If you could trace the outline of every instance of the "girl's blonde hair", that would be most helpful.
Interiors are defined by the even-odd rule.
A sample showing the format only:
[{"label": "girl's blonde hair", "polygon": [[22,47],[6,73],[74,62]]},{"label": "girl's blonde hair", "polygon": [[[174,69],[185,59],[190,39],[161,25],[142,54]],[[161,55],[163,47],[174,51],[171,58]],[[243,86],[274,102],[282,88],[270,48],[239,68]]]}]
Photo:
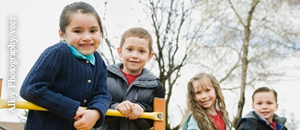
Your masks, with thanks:
[{"label": "girl's blonde hair", "polygon": [[216,130],[216,128],[212,121],[209,117],[205,110],[195,99],[195,92],[193,84],[194,81],[198,81],[198,83],[205,87],[205,85],[209,84],[213,85],[212,86],[215,90],[216,96],[215,105],[215,109],[219,111],[227,127],[232,128],[232,124],[230,120],[229,119],[228,112],[226,111],[226,107],[224,99],[219,83],[215,77],[213,75],[205,73],[201,73],[196,75],[188,82],[187,86],[188,90],[187,97],[187,101],[188,111],[192,113],[197,123],[199,128],[202,130]]}]

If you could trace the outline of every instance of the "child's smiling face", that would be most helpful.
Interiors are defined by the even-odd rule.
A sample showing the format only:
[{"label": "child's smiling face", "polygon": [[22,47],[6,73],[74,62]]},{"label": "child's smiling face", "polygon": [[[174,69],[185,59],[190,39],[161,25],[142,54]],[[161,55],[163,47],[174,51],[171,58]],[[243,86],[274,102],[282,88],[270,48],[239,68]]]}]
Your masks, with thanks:
[{"label": "child's smiling face", "polygon": [[278,109],[278,105],[275,99],[275,97],[274,93],[270,91],[271,92],[260,92],[256,93],[253,97],[253,102],[252,106],[255,112],[261,117],[265,119],[269,122],[273,122],[273,115],[274,115],[276,110]]},{"label": "child's smiling face", "polygon": [[70,15],[70,24],[66,27],[65,32],[65,33],[60,32],[60,34],[61,40],[65,40],[67,43],[75,48],[81,53],[85,55],[89,55],[96,51],[100,44],[101,32],[99,25],[96,18],[93,14],[85,13],[74,13]]},{"label": "child's smiling face", "polygon": [[122,57],[122,61],[124,65],[123,72],[134,75],[137,75],[142,73],[142,70],[146,64],[153,56],[153,52],[150,52],[149,45],[148,41],[146,39],[137,37],[128,37],[124,42],[122,48],[118,48],[118,54],[121,59]]},{"label": "child's smiling face", "polygon": [[207,79],[199,80],[197,80],[193,82],[193,88],[195,92],[195,99],[202,107],[206,109],[206,111],[214,112],[215,110],[215,103],[217,96],[216,97],[216,92],[209,79],[205,78]]}]

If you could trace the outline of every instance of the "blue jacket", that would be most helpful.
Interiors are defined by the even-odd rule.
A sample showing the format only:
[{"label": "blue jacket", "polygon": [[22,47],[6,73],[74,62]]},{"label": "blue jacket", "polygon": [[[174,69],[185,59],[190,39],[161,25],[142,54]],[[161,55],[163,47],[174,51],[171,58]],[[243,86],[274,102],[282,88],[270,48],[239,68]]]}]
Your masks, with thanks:
[{"label": "blue jacket", "polygon": [[[195,119],[194,118],[194,117],[191,113],[188,118],[186,120],[183,126],[182,130],[201,130],[198,126],[198,125]],[[226,130],[229,130],[229,128],[230,127],[226,126]]]},{"label": "blue jacket", "polygon": [[[108,77],[107,81],[108,87],[108,92],[111,94],[112,98],[109,109],[115,109],[117,105],[126,100],[139,104],[143,108],[145,112],[153,112],[153,98],[156,97],[164,98],[165,92],[163,87],[161,83],[158,78],[151,73],[146,69],[142,69],[142,73],[129,87],[127,81],[127,80],[119,68],[124,64],[120,63],[118,64],[108,66]],[[99,128],[96,130],[145,130],[151,128],[153,125],[153,120],[142,119],[130,120],[128,118],[120,117],[113,117],[107,116],[105,119],[105,123]]]},{"label": "blue jacket", "polygon": [[79,59],[74,56],[66,43],[58,43],[47,48],[40,56],[28,74],[23,83],[20,92],[21,97],[28,101],[45,108],[50,111],[37,111],[29,110],[28,117],[25,126],[25,130],[75,130],[75,127],[73,126],[75,113],[80,105],[91,109],[99,110],[101,117],[97,122],[94,127],[99,127],[104,121],[104,117],[109,105],[111,98],[110,94],[107,91],[107,69],[105,64],[98,52],[93,52],[96,60],[95,65],[90,64],[89,62],[83,59]]},{"label": "blue jacket", "polygon": [[[270,125],[270,123],[266,120],[260,117],[255,111],[251,111],[244,117],[240,119],[239,120],[236,127],[236,130],[274,130]],[[277,129],[280,130],[287,130],[287,129],[284,125],[287,119],[284,117],[279,117],[279,116],[275,114],[273,117],[273,121],[275,121],[277,125]]]}]

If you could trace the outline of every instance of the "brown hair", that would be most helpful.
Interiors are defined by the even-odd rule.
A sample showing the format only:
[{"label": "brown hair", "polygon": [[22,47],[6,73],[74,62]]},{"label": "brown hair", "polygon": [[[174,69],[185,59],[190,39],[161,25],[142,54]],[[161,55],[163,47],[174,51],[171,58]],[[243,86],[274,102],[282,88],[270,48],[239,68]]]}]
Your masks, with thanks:
[{"label": "brown hair", "polygon": [[89,4],[84,2],[75,2],[73,3],[68,5],[64,7],[64,8],[60,16],[59,23],[59,25],[61,32],[65,33],[66,26],[67,27],[70,23],[70,18],[73,13],[88,13],[93,14],[96,18],[97,21],[100,28],[101,33],[103,33],[103,30],[100,18],[98,14],[94,8]]},{"label": "brown hair", "polygon": [[273,93],[275,97],[275,101],[277,102],[277,92],[273,89],[271,89],[267,87],[261,87],[257,89],[256,89],[253,94],[252,97],[252,102],[254,102],[254,97],[256,93],[263,92],[272,92]]},{"label": "brown hair", "polygon": [[200,73],[196,75],[188,82],[187,89],[188,87],[187,102],[188,108],[191,112],[195,119],[198,124],[198,126],[200,129],[207,130],[216,130],[216,128],[203,107],[195,100],[195,91],[193,86],[193,82],[197,81],[203,86],[209,82],[215,90],[216,94],[216,98],[215,105],[216,109],[220,112],[225,123],[225,124],[231,128],[232,128],[232,124],[229,118],[228,112],[226,111],[226,107],[223,95],[221,91],[221,88],[218,81],[217,80],[213,75],[205,73]]},{"label": "brown hair", "polygon": [[149,45],[149,52],[150,54],[153,50],[152,46],[153,42],[151,35],[148,31],[142,28],[138,27],[134,27],[132,28],[131,28],[125,31],[122,36],[120,44],[120,46],[118,47],[122,48],[126,39],[129,37],[134,37],[143,38],[148,41]]}]

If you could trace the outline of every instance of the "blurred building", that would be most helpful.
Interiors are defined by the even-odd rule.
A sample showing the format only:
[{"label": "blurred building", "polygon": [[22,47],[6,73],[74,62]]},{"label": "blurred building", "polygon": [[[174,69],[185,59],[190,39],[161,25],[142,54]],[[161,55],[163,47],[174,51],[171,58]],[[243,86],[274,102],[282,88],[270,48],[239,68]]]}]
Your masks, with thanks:
[{"label": "blurred building", "polygon": [[15,122],[0,122],[0,130],[23,130],[24,128],[24,124],[23,123]]}]

